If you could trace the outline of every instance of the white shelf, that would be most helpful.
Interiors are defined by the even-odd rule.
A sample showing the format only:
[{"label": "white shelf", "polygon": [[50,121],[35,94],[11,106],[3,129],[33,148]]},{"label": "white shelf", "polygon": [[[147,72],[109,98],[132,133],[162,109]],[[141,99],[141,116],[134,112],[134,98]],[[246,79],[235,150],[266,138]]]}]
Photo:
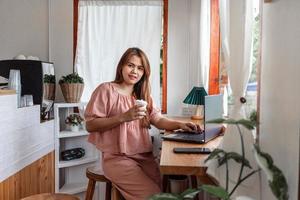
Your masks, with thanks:
[{"label": "white shelf", "polygon": [[[69,114],[74,112],[74,108],[78,107],[79,114],[83,117],[84,110],[86,107],[87,103],[83,102],[78,103],[55,103],[54,106],[55,127],[54,125],[55,131],[55,193],[64,193],[68,194],[79,195],[79,193],[85,192],[87,187],[86,169],[88,166],[92,166],[98,163],[99,159],[99,154],[95,146],[91,144],[87,141],[87,136],[90,134],[86,131],[84,125],[78,132],[73,132],[69,130],[64,122],[64,120]],[[68,149],[72,149],[73,148],[83,148],[85,151],[85,156],[81,158],[68,161],[64,161],[60,160],[61,152]],[[95,196],[95,199],[99,199],[99,188],[98,188]],[[63,186],[60,189],[59,186]]]},{"label": "white shelf", "polygon": [[75,194],[80,193],[86,191],[87,187],[87,182],[83,182],[79,183],[67,183],[61,188],[59,190],[60,193]]},{"label": "white shelf", "polygon": [[79,103],[55,103],[55,106],[59,107],[57,108],[61,108],[76,107],[82,107],[87,105],[87,103],[85,102],[81,102]]},{"label": "white shelf", "polygon": [[85,157],[81,158],[68,161],[59,161],[58,166],[58,168],[62,168],[74,166],[80,165],[88,163],[94,162],[98,160],[98,157],[94,156],[95,157]]},{"label": "white shelf", "polygon": [[65,138],[72,137],[85,136],[89,134],[86,130],[79,130],[78,132],[66,131],[60,131],[58,137],[59,138]]}]

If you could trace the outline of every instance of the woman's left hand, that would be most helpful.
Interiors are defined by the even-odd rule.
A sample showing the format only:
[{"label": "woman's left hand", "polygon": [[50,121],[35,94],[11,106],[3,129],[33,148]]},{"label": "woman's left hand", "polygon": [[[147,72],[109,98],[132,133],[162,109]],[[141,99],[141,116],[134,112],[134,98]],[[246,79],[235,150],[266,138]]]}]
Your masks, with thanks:
[{"label": "woman's left hand", "polygon": [[185,131],[192,131],[196,132],[201,131],[200,125],[196,124],[192,122],[180,122],[179,126],[180,128],[181,129]]}]

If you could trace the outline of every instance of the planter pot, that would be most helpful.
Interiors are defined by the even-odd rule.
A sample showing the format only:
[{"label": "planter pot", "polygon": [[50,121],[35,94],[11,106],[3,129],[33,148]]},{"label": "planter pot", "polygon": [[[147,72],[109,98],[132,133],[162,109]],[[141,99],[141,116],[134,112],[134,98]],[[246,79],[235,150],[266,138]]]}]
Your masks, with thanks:
[{"label": "planter pot", "polygon": [[44,83],[43,86],[43,99],[50,100],[54,101],[55,99],[55,86],[57,86],[53,83]]},{"label": "planter pot", "polygon": [[72,132],[78,132],[80,127],[79,125],[70,125],[70,128]]},{"label": "planter pot", "polygon": [[65,100],[67,103],[76,103],[80,102],[80,98],[81,98],[84,86],[84,84],[78,83],[62,83],[64,84],[60,84],[61,89]]}]

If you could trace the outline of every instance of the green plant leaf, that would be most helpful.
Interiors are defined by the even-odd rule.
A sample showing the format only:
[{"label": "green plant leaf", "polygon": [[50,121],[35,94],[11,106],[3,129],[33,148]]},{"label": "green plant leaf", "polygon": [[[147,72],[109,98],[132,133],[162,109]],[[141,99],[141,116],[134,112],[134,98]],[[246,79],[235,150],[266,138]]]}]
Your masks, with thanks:
[{"label": "green plant leaf", "polygon": [[179,195],[184,199],[189,198],[187,199],[192,199],[202,190],[198,189],[194,189],[190,188],[186,190],[182,193]]},{"label": "green plant leaf", "polygon": [[210,153],[208,157],[205,161],[205,163],[209,160],[216,158],[220,158],[220,153],[222,157],[226,152],[224,150],[216,148],[217,149],[215,149]]},{"label": "green plant leaf", "polygon": [[236,120],[229,118],[231,119],[218,118],[216,119],[215,119],[207,121],[207,123],[214,123],[221,124],[219,123],[230,124],[241,125],[243,126],[249,130],[253,130],[255,128],[256,124],[256,122],[254,121],[249,120],[245,119]]},{"label": "green plant leaf", "polygon": [[253,130],[255,128],[256,124],[255,122],[249,120],[243,119],[241,119],[237,121],[237,124],[239,124],[243,126],[249,130]]},{"label": "green plant leaf", "polygon": [[275,165],[274,164],[272,157],[267,153],[261,151],[258,145],[254,144],[254,152],[255,158],[257,163],[260,167],[266,174],[268,179],[269,186],[271,190],[275,197],[279,200],[288,200],[289,198],[288,189],[288,185],[285,177],[281,170]]},{"label": "green plant leaf", "polygon": [[50,83],[48,84],[52,83],[55,84],[55,75],[47,74],[45,74],[43,80],[44,83]]},{"label": "green plant leaf", "polygon": [[78,75],[77,73],[71,73],[73,74],[69,74],[65,76],[61,76],[63,77],[59,80],[59,84],[68,83],[82,83],[82,84],[84,83],[83,78]]},{"label": "green plant leaf", "polygon": [[215,118],[217,119],[213,119],[206,122],[207,123],[215,123],[219,124],[220,123],[225,123],[223,122],[227,119],[221,118]]},{"label": "green plant leaf", "polygon": [[218,124],[222,123],[227,124],[237,124],[237,121],[233,119],[218,118],[217,119],[213,119],[206,122],[207,123],[214,123]]},{"label": "green plant leaf", "polygon": [[203,186],[199,187],[208,193],[214,196],[225,200],[229,200],[230,197],[227,191],[223,188],[219,186],[207,185],[201,185]]},{"label": "green plant leaf", "polygon": [[156,194],[150,197],[149,200],[182,200],[184,199],[180,196],[182,195],[167,193],[158,193],[160,194]]},{"label": "green plant leaf", "polygon": [[249,161],[245,158],[243,158],[243,156],[235,152],[227,152],[229,153],[225,153],[225,155],[219,159],[219,166],[223,165],[224,164],[229,160],[232,159],[236,161],[238,163],[244,163],[244,165],[251,169],[252,169],[252,168]]}]

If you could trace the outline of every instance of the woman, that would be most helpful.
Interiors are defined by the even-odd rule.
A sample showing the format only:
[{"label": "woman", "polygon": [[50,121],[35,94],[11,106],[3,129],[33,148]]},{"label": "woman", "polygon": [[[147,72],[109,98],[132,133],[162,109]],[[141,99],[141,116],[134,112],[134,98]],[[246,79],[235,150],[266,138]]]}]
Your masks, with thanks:
[{"label": "woman", "polygon": [[[102,153],[102,163],[104,174],[118,189],[127,200],[143,200],[152,195],[160,192],[161,182],[159,169],[152,153],[152,145],[148,130],[151,124],[160,129],[172,130],[179,129],[190,131],[200,128],[194,124],[189,122],[187,123],[171,120],[162,116],[159,109],[155,105],[150,94],[150,85],[149,81],[150,73],[150,67],[148,59],[144,52],[138,48],[129,48],[122,56],[118,64],[114,81],[100,84],[93,93],[86,109],[85,116],[87,129],[90,133],[88,140],[98,148]],[[136,100],[143,100],[147,102],[147,106],[136,104]]]}]

